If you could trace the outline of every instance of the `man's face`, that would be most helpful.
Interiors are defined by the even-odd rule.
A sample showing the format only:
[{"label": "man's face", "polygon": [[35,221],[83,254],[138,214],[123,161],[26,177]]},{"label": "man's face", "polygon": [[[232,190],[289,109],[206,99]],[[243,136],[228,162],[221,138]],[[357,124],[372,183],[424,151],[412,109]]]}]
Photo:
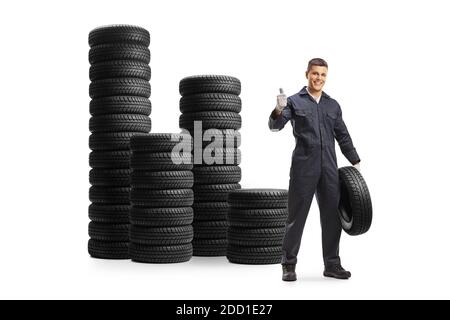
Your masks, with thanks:
[{"label": "man's face", "polygon": [[308,80],[308,87],[312,88],[316,91],[322,91],[322,89],[326,81],[327,73],[328,70],[327,67],[321,66],[312,66],[310,71],[306,73],[306,77]]}]

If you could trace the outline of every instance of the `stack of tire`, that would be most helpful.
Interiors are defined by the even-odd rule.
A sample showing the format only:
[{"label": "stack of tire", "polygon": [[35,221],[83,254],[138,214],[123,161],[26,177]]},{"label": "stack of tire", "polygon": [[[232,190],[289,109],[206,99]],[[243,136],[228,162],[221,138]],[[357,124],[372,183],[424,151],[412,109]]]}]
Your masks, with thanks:
[{"label": "stack of tire", "polygon": [[[227,248],[227,235],[228,223],[227,219],[228,205],[227,200],[229,192],[240,188],[241,170],[239,166],[240,160],[240,138],[238,130],[241,126],[241,100],[239,96],[241,89],[241,83],[237,78],[217,75],[202,75],[188,77],[181,80],[179,90],[182,97],[180,101],[180,110],[182,114],[179,121],[180,128],[185,129],[193,136],[194,144],[194,206],[194,238],[193,242],[194,256],[225,256]],[[196,121],[201,121],[202,130],[194,133],[194,125]],[[203,134],[210,133],[213,128],[214,139],[210,139]],[[206,154],[211,155],[215,159],[207,159],[202,156]],[[216,140],[220,136],[222,141]],[[211,140],[215,144],[211,146]]]},{"label": "stack of tire", "polygon": [[230,262],[244,264],[274,264],[281,263],[282,249],[282,243],[285,231],[285,225],[287,217],[287,210],[288,194],[287,190],[279,189],[241,189],[230,192],[228,199],[229,205],[229,217],[230,227],[228,231],[228,246],[227,257]]},{"label": "stack of tire", "polygon": [[151,74],[149,65],[150,57],[149,45],[151,36],[148,31],[140,27],[119,25],[96,28],[89,33],[89,61],[91,65],[89,73],[91,82],[89,92],[91,99],[89,128],[92,134],[89,139],[89,145],[92,151],[89,160],[91,166],[89,199],[92,203],[89,208],[90,219],[88,251],[92,257],[108,259],[128,259],[129,227],[129,203],[130,180],[129,157],[130,159],[129,143],[131,136],[137,133],[148,133],[151,129],[151,121],[149,117],[151,110],[150,96],[151,90],[149,82]]},{"label": "stack of tire", "polygon": [[[192,207],[194,196],[192,188],[194,182],[190,152],[186,155],[173,152],[175,145],[185,141],[180,134],[150,134],[148,135],[134,135],[131,140],[131,191],[130,198],[132,207],[130,213],[130,257],[133,261],[149,263],[175,263],[188,261],[192,258],[193,220],[193,212]],[[191,143],[190,136],[187,140]]]}]

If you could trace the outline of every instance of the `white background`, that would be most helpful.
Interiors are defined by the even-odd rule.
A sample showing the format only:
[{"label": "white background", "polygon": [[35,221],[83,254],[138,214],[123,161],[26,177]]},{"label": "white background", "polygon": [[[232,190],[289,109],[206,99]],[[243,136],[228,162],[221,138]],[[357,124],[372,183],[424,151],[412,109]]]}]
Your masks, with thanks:
[{"label": "white background", "polygon": [[[357,298],[450,298],[448,270],[450,266],[449,243],[449,113],[448,80],[450,51],[448,42],[449,6],[447,1],[221,1],[109,1],[80,2],[44,1],[11,1],[3,4],[0,14],[1,125],[0,226],[0,298],[272,299]],[[307,60],[321,56],[329,62],[329,78],[324,90],[341,103],[344,118],[362,160],[361,167],[372,196],[374,218],[371,230],[361,237],[342,236],[341,255],[344,266],[353,272],[349,282],[323,278],[318,208],[314,200],[306,226],[299,257],[299,282],[282,283],[280,265],[250,266],[230,264],[225,258],[193,258],[189,263],[170,265],[152,265],[91,259],[87,253],[89,121],[88,32],[95,27],[112,23],[137,24],[151,32],[153,132],[178,132],[179,103],[178,82],[182,77],[197,74],[226,74],[238,77],[242,82],[242,187],[287,187],[291,153],[294,143],[290,124],[280,133],[271,133],[266,124],[280,86],[291,96],[305,84],[304,72]],[[337,149],[339,166],[349,165]]]}]

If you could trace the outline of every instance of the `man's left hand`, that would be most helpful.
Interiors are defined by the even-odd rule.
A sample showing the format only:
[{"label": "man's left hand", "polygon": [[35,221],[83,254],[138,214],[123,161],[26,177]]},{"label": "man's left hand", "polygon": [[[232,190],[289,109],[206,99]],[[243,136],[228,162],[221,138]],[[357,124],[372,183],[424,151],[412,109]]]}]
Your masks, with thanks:
[{"label": "man's left hand", "polygon": [[360,172],[361,172],[360,163],[360,162],[357,163],[352,166],[354,167]]}]

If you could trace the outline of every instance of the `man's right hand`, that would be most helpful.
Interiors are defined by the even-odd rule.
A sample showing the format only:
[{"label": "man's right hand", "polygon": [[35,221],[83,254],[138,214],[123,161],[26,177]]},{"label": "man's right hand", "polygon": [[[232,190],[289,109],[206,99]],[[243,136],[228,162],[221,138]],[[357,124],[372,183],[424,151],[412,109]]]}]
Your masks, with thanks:
[{"label": "man's right hand", "polygon": [[280,88],[280,93],[281,94],[277,95],[277,102],[276,107],[275,109],[277,114],[281,114],[281,113],[283,110],[287,105],[287,96],[284,94],[283,89]]}]

